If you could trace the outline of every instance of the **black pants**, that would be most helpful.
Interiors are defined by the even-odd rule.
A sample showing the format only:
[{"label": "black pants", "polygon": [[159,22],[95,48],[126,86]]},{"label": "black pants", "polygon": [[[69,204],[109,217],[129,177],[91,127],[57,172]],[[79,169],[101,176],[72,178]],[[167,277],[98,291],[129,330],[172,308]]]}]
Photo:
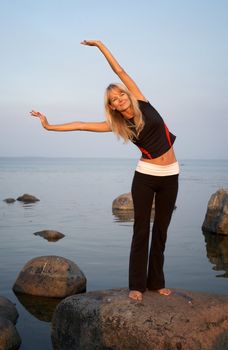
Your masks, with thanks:
[{"label": "black pants", "polygon": [[[164,261],[164,253],[167,236],[167,231],[175,204],[178,190],[178,175],[164,176],[153,176],[140,173],[136,171],[133,179],[132,188],[132,194],[134,206],[134,230],[131,247],[129,270],[129,289],[144,292],[147,288],[150,290],[157,290],[165,287],[165,282],[163,269]],[[151,212],[154,195],[155,197],[155,213],[152,231],[150,253],[149,247]]]}]

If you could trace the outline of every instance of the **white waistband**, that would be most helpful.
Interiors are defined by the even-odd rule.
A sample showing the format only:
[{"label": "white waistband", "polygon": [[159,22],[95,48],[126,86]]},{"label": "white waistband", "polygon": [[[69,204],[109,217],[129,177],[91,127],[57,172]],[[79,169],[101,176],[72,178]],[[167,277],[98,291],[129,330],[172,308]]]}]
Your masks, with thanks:
[{"label": "white waistband", "polygon": [[180,169],[179,168],[179,163],[177,162],[167,165],[159,165],[143,161],[139,160],[138,165],[137,163],[136,171],[144,174],[156,176],[166,176],[175,175],[179,174]]}]

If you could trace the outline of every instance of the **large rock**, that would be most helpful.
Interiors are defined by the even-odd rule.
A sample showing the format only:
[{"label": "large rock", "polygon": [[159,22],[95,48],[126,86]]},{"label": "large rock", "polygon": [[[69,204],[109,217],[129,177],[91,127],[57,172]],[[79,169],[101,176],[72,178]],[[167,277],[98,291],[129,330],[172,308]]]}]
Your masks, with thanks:
[{"label": "large rock", "polygon": [[203,230],[215,233],[221,234],[228,235],[228,189],[221,189],[216,192],[217,193],[212,194],[212,195],[208,203],[207,211],[206,214],[202,227]]},{"label": "large rock", "polygon": [[21,340],[19,335],[16,329],[11,321],[7,319],[0,317],[0,350],[17,350],[19,347],[21,343]]},{"label": "large rock", "polygon": [[86,291],[86,278],[83,273],[74,262],[65,258],[57,256],[42,256],[30,260],[24,267],[20,273],[13,287],[14,293],[23,293],[33,295],[59,298],[63,298],[70,295]]},{"label": "large rock", "polygon": [[142,302],[131,301],[128,297],[128,289],[91,292],[66,298],[58,305],[55,311],[52,322],[52,335],[53,349],[58,350],[92,350],[96,349],[111,350],[228,350],[228,296],[212,295],[204,293],[176,290],[168,297],[162,296],[155,292],[145,292]]},{"label": "large rock", "polygon": [[14,304],[8,299],[4,297],[0,296],[0,317],[10,320],[15,325],[18,318],[18,312]]}]

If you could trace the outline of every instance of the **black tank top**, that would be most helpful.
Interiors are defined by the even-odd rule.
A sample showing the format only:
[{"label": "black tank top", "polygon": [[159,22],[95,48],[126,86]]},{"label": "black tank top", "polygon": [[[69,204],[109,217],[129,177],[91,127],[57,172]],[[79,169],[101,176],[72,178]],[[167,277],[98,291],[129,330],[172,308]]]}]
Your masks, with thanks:
[{"label": "black tank top", "polygon": [[[149,102],[142,101],[138,100],[139,105],[142,115],[145,125],[137,138],[133,138],[132,142],[137,146],[138,146],[142,153],[142,157],[146,159],[153,159],[158,157],[162,155],[168,151],[172,146],[176,138],[177,137],[170,132],[165,124],[163,119],[160,115],[155,109]],[[133,118],[127,121],[129,126],[132,126]]]}]

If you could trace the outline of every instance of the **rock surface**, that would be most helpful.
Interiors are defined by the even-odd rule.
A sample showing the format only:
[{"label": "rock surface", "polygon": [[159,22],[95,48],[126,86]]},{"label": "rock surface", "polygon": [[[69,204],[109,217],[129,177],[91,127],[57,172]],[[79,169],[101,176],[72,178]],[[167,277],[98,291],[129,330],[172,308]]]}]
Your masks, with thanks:
[{"label": "rock surface", "polygon": [[66,298],[57,307],[53,316],[52,325],[52,341],[54,350],[90,350],[94,349],[121,350],[227,350],[228,338],[228,296],[212,295],[204,293],[176,290],[168,297],[162,296],[155,292],[146,292],[142,302],[136,302],[129,299],[127,288],[118,290],[111,290],[92,292]]},{"label": "rock surface", "polygon": [[212,195],[208,203],[207,211],[206,214],[202,227],[203,230],[215,233],[221,234],[228,235],[228,189],[221,189],[216,192],[217,193],[212,194]]},{"label": "rock surface", "polygon": [[43,257],[38,257],[31,260],[26,264],[20,273],[13,287],[14,293],[22,293],[39,296],[62,298],[74,294],[84,292],[86,289],[86,278],[83,273],[74,262],[65,258],[57,256],[41,256]]},{"label": "rock surface", "polygon": [[32,195],[28,194],[23,194],[23,195],[18,197],[17,200],[20,201],[24,202],[25,203],[34,203],[41,200],[39,200],[39,199]]},{"label": "rock surface", "polygon": [[11,321],[7,319],[0,317],[0,350],[14,350],[18,349],[21,343],[21,340],[19,335],[16,329]]},{"label": "rock surface", "polygon": [[65,235],[57,231],[53,230],[42,230],[44,231],[39,231],[34,233],[34,235],[36,235],[37,237],[37,235],[42,237],[50,242],[55,242],[64,237],[65,237]]}]

